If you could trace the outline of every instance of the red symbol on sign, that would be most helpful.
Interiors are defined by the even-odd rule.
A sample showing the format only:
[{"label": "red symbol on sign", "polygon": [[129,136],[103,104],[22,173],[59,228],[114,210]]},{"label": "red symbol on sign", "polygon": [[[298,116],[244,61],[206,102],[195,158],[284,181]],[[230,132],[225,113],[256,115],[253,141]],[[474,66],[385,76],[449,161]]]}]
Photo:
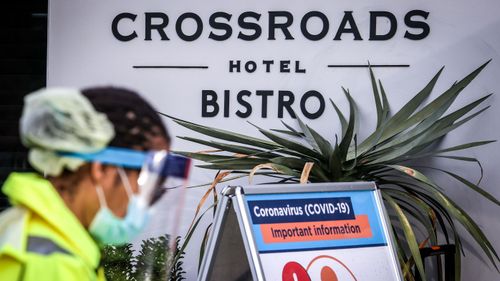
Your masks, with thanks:
[{"label": "red symbol on sign", "polygon": [[305,268],[300,265],[299,263],[295,262],[291,261],[293,262],[289,262],[284,266],[282,274],[282,281],[311,281],[311,280]]},{"label": "red symbol on sign", "polygon": [[[305,268],[300,264],[294,261],[288,262],[284,267],[282,273],[282,281],[312,281],[311,275],[317,276],[319,272],[320,281],[344,281],[348,280],[357,281],[357,279],[349,268],[342,262],[336,258],[325,255],[317,256],[310,262],[306,268]],[[331,264],[326,264],[325,261],[335,261]],[[340,275],[343,278],[339,278]],[[317,268],[319,265],[320,269]]]}]

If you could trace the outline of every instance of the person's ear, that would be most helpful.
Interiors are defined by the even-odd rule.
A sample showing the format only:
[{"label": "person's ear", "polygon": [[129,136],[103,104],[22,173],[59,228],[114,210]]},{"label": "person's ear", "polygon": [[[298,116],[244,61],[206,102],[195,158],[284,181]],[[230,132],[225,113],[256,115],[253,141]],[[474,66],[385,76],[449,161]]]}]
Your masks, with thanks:
[{"label": "person's ear", "polygon": [[104,176],[104,172],[103,169],[104,169],[103,165],[99,162],[92,162],[90,165],[90,173],[91,179],[93,183],[99,183],[103,177]]}]

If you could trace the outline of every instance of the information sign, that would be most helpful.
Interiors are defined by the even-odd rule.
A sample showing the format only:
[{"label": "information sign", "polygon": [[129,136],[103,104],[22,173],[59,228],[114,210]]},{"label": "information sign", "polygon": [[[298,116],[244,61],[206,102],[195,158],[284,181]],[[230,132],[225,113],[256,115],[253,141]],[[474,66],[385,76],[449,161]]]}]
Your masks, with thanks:
[{"label": "information sign", "polygon": [[[217,212],[214,229],[203,264],[200,280],[268,280],[301,281],[317,280],[324,281],[351,280],[402,280],[400,270],[387,226],[387,220],[379,193],[374,183],[326,183],[328,184],[282,185],[236,187],[225,190],[221,208]],[[228,243],[234,245],[222,251],[220,246]],[[238,273],[233,276],[223,273],[234,270]],[[237,239],[242,240],[239,247],[234,247]],[[220,272],[216,279],[211,275],[215,272]],[[242,256],[246,256],[245,262],[240,261]],[[245,268],[237,270],[238,266]]]}]

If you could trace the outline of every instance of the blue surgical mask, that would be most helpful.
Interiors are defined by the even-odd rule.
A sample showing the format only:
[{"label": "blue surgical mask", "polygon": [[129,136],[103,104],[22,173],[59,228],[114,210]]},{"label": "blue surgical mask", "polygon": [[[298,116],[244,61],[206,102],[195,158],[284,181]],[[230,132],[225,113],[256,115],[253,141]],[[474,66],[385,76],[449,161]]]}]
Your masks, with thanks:
[{"label": "blue surgical mask", "polygon": [[117,217],[107,206],[106,200],[101,186],[95,186],[100,204],[100,208],[90,224],[89,233],[101,244],[114,244],[112,245],[128,243],[141,232],[147,224],[150,214],[150,208],[137,195],[133,194],[129,183],[124,171],[119,167],[118,171],[128,195],[129,199],[126,216],[123,218]]}]

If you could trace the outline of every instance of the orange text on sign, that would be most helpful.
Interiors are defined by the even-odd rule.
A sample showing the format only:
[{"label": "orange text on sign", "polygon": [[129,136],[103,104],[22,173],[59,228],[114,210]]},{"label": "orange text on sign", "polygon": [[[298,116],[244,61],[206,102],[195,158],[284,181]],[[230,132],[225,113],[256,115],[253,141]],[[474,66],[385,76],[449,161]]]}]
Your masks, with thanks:
[{"label": "orange text on sign", "polygon": [[293,223],[287,223],[265,224],[260,225],[261,232],[265,243],[299,242],[306,241],[333,240],[349,239],[364,238],[368,238],[372,237],[372,233],[367,215],[357,215],[354,220],[324,221]]}]

